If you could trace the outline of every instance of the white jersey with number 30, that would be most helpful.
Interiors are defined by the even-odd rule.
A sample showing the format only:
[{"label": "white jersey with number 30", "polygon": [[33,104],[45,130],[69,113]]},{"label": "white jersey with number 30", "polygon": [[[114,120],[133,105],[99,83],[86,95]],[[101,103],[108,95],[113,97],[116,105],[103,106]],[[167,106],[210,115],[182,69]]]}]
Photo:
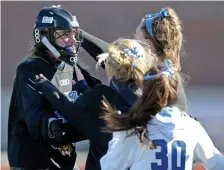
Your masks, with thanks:
[{"label": "white jersey with number 30", "polygon": [[149,139],[157,146],[156,149],[150,149],[146,144],[141,144],[138,136],[128,136],[133,130],[118,132],[113,132],[113,139],[109,143],[109,148],[107,154],[102,157],[100,161],[102,170],[128,170],[126,169],[135,170],[192,170],[194,161],[203,163],[207,168],[209,170],[224,170],[224,156],[216,149],[207,133],[206,132],[199,122],[180,112],[178,108],[174,107],[166,107],[151,120],[147,126],[149,134],[148,135]]}]

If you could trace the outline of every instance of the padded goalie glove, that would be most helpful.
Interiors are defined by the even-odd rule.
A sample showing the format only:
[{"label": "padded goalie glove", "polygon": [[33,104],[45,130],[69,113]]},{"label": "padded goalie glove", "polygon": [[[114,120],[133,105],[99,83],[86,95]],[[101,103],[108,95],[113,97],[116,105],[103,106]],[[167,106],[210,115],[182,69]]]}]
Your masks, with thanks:
[{"label": "padded goalie glove", "polygon": [[63,140],[63,119],[51,118],[50,118],[48,122],[48,134],[49,138],[56,138],[57,140],[62,142]]}]

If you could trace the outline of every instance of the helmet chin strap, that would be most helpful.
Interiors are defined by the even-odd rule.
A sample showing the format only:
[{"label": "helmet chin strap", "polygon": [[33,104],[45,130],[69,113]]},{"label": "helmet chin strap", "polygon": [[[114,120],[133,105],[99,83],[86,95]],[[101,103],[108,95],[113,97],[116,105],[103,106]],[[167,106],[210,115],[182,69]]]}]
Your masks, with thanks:
[{"label": "helmet chin strap", "polygon": [[61,55],[58,51],[49,41],[46,37],[47,36],[42,36],[41,40],[44,45],[51,51],[56,58],[59,58]]}]

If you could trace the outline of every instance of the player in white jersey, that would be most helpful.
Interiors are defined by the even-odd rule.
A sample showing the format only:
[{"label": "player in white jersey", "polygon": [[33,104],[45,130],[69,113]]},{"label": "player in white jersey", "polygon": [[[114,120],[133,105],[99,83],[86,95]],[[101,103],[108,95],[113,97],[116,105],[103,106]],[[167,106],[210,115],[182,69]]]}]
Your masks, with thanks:
[{"label": "player in white jersey", "polygon": [[145,75],[145,82],[141,98],[136,102],[128,113],[121,113],[113,109],[108,102],[103,102],[106,107],[106,114],[102,117],[107,121],[108,125],[106,129],[113,132],[113,138],[109,143],[109,148],[107,154],[102,157],[100,161],[102,170],[193,170],[193,161],[201,162],[210,170],[224,170],[224,157],[216,148],[206,132],[199,122],[193,119],[172,104],[177,100],[177,76],[174,71],[171,60],[165,60],[164,67],[158,66],[150,69],[147,75]]}]

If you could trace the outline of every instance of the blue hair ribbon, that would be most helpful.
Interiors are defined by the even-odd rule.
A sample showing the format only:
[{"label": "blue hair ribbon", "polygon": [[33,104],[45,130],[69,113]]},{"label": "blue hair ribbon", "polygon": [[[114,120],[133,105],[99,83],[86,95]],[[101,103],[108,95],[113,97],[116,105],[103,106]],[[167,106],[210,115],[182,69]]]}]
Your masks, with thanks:
[{"label": "blue hair ribbon", "polygon": [[159,73],[154,75],[150,75],[149,73],[144,76],[144,80],[147,80],[145,81],[155,78],[157,78],[164,74],[165,75],[169,78],[172,78],[174,75],[173,64],[170,60],[166,59],[164,62],[164,67]]},{"label": "blue hair ribbon", "polygon": [[155,37],[154,38],[153,29],[153,24],[156,19],[168,17],[169,16],[169,12],[164,8],[163,7],[160,11],[160,12],[154,14],[150,13],[146,15],[145,14],[145,19],[146,29],[149,34],[157,44],[160,48],[160,46]]},{"label": "blue hair ribbon", "polygon": [[129,49],[131,48],[124,49],[124,51],[123,51],[125,55],[129,57],[130,59],[131,57],[132,63],[132,67],[136,67],[136,63],[134,63],[134,59],[137,58],[142,58],[143,56],[139,54],[139,50],[138,52],[137,47],[134,47],[134,49]]}]

